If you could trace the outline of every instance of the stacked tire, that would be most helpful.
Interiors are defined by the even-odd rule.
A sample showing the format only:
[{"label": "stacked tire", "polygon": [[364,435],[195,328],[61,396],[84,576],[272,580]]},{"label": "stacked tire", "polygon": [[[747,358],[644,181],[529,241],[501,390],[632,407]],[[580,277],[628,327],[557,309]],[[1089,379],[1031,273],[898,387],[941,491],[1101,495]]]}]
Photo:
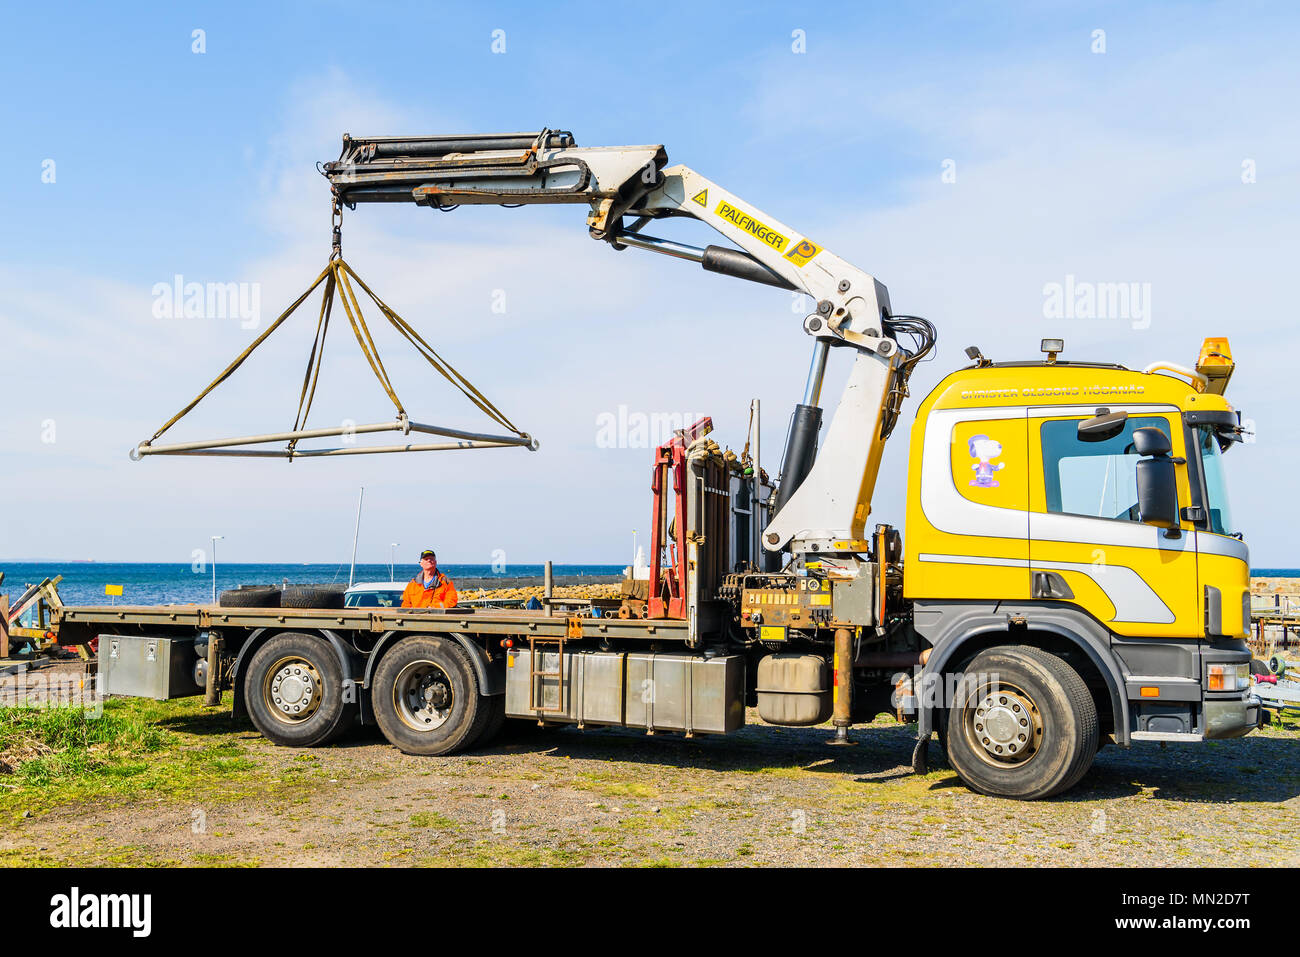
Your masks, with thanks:
[{"label": "stacked tire", "polygon": [[336,609],[344,607],[344,598],[346,589],[344,585],[293,584],[282,586],[241,586],[221,593],[218,604],[222,607],[325,609]]},{"label": "stacked tire", "polygon": [[280,606],[288,608],[335,609],[344,607],[345,585],[324,585],[295,584],[284,586],[281,590]]},{"label": "stacked tire", "polygon": [[221,592],[218,603],[222,607],[241,607],[264,608],[280,607],[281,589],[275,586],[241,586],[237,588]]}]

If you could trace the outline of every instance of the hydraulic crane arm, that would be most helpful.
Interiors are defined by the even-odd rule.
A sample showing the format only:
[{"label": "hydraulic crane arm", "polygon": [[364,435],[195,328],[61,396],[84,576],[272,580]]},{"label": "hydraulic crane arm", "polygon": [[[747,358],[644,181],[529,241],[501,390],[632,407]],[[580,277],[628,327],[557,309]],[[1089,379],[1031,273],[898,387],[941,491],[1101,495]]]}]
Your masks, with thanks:
[{"label": "hydraulic crane arm", "polygon": [[[831,303],[830,313],[867,293],[877,315],[888,315],[886,288],[857,268],[685,166],[665,167],[667,157],[663,145],[578,148],[570,133],[546,130],[536,133],[425,137],[345,138],[340,160],[322,166],[338,203],[353,208],[357,203],[408,202],[445,211],[467,205],[581,204],[591,206],[588,223],[592,236],[620,247],[631,245],[697,261],[708,270],[806,293],[819,303]],[[711,245],[701,250],[639,234],[651,219],[685,215],[705,222],[745,251]]]},{"label": "hydraulic crane arm", "polygon": [[[933,329],[923,320],[891,319],[887,289],[876,279],[684,165],[669,167],[663,145],[579,148],[569,132],[546,130],[532,133],[457,136],[357,138],[345,136],[339,160],[322,166],[338,208],[373,202],[408,202],[445,211],[464,205],[584,204],[591,208],[586,221],[592,236],[620,249],[631,246],[697,262],[710,271],[806,293],[817,305],[802,325],[816,343],[802,401],[796,408],[771,522],[764,531],[763,546],[770,552],[857,552],[867,549],[866,523],[883,447],[897,418],[912,365],[933,346]],[[845,391],[818,454],[821,383],[832,347],[849,347],[857,355]],[[642,231],[653,220],[684,215],[705,223],[736,245],[696,247],[648,235]],[[914,350],[903,348],[896,337],[902,331],[920,340]]]}]

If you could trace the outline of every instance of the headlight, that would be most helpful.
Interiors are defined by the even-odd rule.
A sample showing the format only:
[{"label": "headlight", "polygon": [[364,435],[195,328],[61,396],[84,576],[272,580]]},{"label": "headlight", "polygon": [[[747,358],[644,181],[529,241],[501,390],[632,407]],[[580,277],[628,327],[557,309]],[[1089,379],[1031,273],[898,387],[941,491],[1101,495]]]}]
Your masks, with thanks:
[{"label": "headlight", "polygon": [[1211,664],[1207,666],[1208,691],[1217,692],[1229,692],[1247,690],[1250,686],[1251,677],[1249,662],[1237,665],[1223,664]]}]

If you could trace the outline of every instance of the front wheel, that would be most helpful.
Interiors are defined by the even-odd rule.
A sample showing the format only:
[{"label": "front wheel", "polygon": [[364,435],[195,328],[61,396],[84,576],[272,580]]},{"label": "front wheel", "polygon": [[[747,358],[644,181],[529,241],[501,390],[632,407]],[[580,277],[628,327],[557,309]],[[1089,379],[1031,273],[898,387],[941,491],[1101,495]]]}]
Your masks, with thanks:
[{"label": "front wheel", "polygon": [[948,716],[946,739],[949,762],[968,786],[989,795],[1025,800],[1049,797],[1069,789],[1087,772],[1097,751],[1099,730],[1095,704],[1081,676],[1064,660],[1039,648],[1021,645],[992,648],[978,654],[968,666]]}]

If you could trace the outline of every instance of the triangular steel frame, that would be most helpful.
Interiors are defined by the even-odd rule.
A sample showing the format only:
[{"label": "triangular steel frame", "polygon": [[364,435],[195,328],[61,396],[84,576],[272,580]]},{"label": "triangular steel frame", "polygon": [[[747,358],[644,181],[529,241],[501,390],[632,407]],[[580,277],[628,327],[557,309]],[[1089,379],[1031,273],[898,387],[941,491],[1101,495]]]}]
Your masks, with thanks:
[{"label": "triangular steel frame", "polygon": [[[398,452],[434,451],[521,446],[536,451],[539,442],[517,428],[481,392],[437,354],[417,332],[378,297],[340,256],[332,256],[321,275],[198,396],[148,438],[131,450],[130,457],[136,461],[147,455],[204,455],[283,458],[287,459]],[[157,440],[240,367],[252,352],[283,324],[321,284],[325,284],[314,342],[309,358],[294,428],[284,432],[181,443],[157,444]],[[510,435],[479,433],[411,421],[395,392],[368,329],[352,284],[354,279],[398,332],[441,374]],[[307,429],[306,424],[319,376],[325,338],[337,293],[364,356],[398,412],[394,421],[333,428]],[[408,435],[413,432],[442,437],[450,441],[300,450],[295,446],[302,439],[386,432]],[[284,450],[243,448],[239,447],[286,442]]]}]

